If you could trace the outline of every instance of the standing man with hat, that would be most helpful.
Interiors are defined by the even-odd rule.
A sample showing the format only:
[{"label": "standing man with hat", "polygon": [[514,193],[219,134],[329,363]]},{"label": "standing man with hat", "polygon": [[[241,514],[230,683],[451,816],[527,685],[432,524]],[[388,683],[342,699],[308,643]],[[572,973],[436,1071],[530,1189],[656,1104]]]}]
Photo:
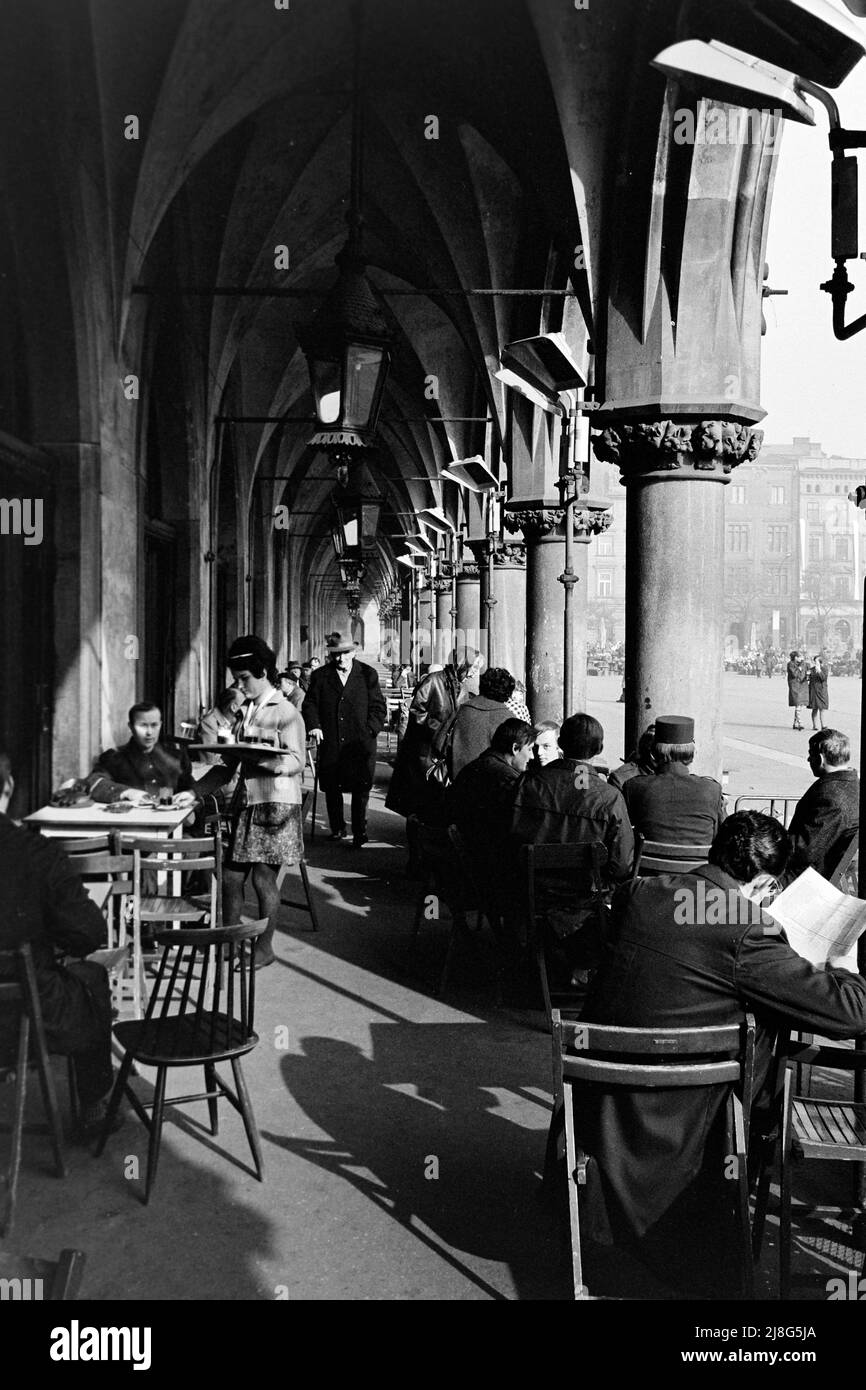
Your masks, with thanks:
[{"label": "standing man with hat", "polygon": [[319,744],[318,769],[331,827],[331,839],[337,841],[346,837],[343,794],[350,792],[353,846],[360,849],[367,840],[366,825],[367,804],[375,773],[377,735],[385,725],[387,710],[376,670],[355,660],[356,644],[333,632],[326,641],[327,665],[312,672],[302,711],[309,735]]},{"label": "standing man with hat", "polygon": [[679,845],[710,844],[725,814],[721,784],[714,779],[691,774],[690,767],[695,755],[694,719],[684,716],[665,716],[656,719],[652,754],[657,770],[654,776],[640,775],[627,780],[622,790],[633,829],[646,839]]}]

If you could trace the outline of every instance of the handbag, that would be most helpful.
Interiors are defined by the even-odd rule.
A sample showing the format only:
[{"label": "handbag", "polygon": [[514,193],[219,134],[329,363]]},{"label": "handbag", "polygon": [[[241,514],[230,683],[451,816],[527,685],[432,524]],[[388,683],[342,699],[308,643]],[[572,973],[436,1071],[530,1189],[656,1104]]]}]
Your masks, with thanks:
[{"label": "handbag", "polygon": [[454,729],[458,711],[456,707],[448,718],[438,729],[431,745],[432,761],[426,772],[426,779],[437,783],[444,788],[451,784],[450,763]]}]

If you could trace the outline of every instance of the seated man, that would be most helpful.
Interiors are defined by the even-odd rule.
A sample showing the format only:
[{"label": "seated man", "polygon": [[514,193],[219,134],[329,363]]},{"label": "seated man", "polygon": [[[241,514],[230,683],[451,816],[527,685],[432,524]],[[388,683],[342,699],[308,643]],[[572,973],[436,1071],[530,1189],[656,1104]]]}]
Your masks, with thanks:
[{"label": "seated man", "polygon": [[[68,860],[49,840],[17,825],[5,814],[15,788],[8,756],[0,751],[0,950],[11,950],[28,941],[31,945],[38,991],[49,1050],[73,1057],[80,1108],[80,1137],[89,1139],[100,1131],[113,1079],[111,1060],[111,1006],[107,973],[101,964],[83,958],[105,943],[106,929],[102,915],[85,891],[80,877],[74,873]],[[0,1055],[5,1062],[16,1042],[3,1031]],[[77,958],[69,964],[59,964],[57,951]]]},{"label": "seated man", "polygon": [[[780,932],[769,931],[758,903],[772,881],[784,871],[789,851],[788,835],[777,820],[749,810],[727,818],[713,841],[708,864],[691,873],[639,879],[616,892],[601,961],[581,1017],[588,1022],[636,1028],[698,1027],[739,1022],[748,1008],[754,1012],[759,1030],[755,1075],[759,1084],[769,1063],[771,1039],[780,1025],[817,1032],[829,1038],[851,1038],[866,1030],[866,980],[833,961],[819,969],[793,951]],[[663,1280],[694,1297],[702,1275],[719,1282],[723,1275],[725,1241],[731,1234],[733,1184],[724,1163],[722,1114],[727,1089],[609,1090],[589,1086],[575,1100],[577,1140],[598,1163],[599,1183],[588,1190],[596,1240],[615,1242],[619,1259],[628,1251]]]},{"label": "seated man", "polygon": [[832,729],[822,729],[809,739],[807,759],[815,780],[797,804],[789,826],[792,849],[791,865],[786,876],[787,882],[809,865],[827,878],[831,876],[853,833],[859,829],[859,780],[857,772],[850,765],[850,743],[847,735]]},{"label": "seated man", "polygon": [[507,704],[515,689],[515,679],[505,668],[489,668],[479,676],[479,695],[471,695],[460,703],[451,734],[449,765],[451,775],[454,780],[463,767],[476,758],[488,748],[495,729],[506,720],[514,717]]},{"label": "seated man", "polygon": [[655,775],[656,769],[653,753],[655,738],[655,724],[650,724],[640,737],[637,748],[623,764],[609,774],[608,782],[622,791],[626,782],[637,776]]},{"label": "seated man", "polygon": [[711,842],[725,814],[721,784],[712,778],[690,774],[690,766],[695,756],[694,719],[682,716],[666,716],[656,720],[651,754],[657,769],[655,775],[632,777],[624,783],[623,794],[632,826],[646,839],[677,845],[705,845]]},{"label": "seated man", "polygon": [[278,687],[287,700],[300,712],[303,703],[305,693],[301,685],[301,663],[296,661],[290,661],[285,670],[278,675]]},{"label": "seated man", "polygon": [[600,842],[608,854],[607,876],[614,882],[630,875],[634,853],[634,838],[622,794],[605,780],[590,760],[603,751],[603,728],[597,720],[581,712],[565,720],[561,727],[559,741],[563,756],[543,766],[534,767],[526,774],[516,792],[511,823],[511,839],[518,843],[555,843],[562,844]]},{"label": "seated man", "polygon": [[516,718],[508,718],[495,729],[489,748],[461,770],[454,783],[446,792],[446,814],[448,822],[457,826],[478,868],[479,883],[489,892],[502,877],[502,861],[511,820],[514,794],[521,776],[528,766],[533,751],[533,729],[529,723]]},{"label": "seated man", "polygon": [[142,701],[130,707],[128,719],[131,737],[122,748],[106,750],[100,754],[88,779],[88,792],[94,801],[107,803],[118,799],[139,804],[147,797],[157,799],[160,788],[167,787],[172,791],[172,804],[179,808],[194,806],[198,800],[188,757],[185,751],[178,755],[170,752],[160,742],[162,719],[160,708],[151,701]]}]

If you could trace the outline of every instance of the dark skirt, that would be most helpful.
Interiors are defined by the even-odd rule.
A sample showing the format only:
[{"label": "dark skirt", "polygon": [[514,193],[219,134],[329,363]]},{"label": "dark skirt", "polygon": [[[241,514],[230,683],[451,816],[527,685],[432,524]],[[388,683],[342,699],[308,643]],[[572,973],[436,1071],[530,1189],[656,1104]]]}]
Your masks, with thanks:
[{"label": "dark skirt", "polygon": [[788,678],[788,703],[789,707],[800,707],[809,704],[808,681]]},{"label": "dark skirt", "polygon": [[241,810],[234,827],[229,859],[236,864],[257,863],[277,865],[298,863],[303,856],[302,808],[299,804],[264,803]]}]

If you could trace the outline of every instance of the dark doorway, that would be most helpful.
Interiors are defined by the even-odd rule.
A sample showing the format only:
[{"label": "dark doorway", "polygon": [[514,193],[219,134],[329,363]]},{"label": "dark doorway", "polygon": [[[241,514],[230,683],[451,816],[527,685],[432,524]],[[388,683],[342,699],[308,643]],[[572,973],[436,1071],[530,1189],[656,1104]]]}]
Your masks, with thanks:
[{"label": "dark doorway", "polygon": [[53,494],[47,469],[37,462],[9,458],[0,447],[0,607],[0,743],[12,760],[16,789],[9,814],[22,816],[45,804],[51,792],[51,724],[53,700],[53,593],[54,571],[53,538],[54,515]]},{"label": "dark doorway", "polygon": [[171,727],[174,714],[175,663],[175,542],[173,528],[163,523],[151,522],[145,524],[145,640],[142,697],[156,700],[163,712],[164,730],[169,733],[175,732]]}]

